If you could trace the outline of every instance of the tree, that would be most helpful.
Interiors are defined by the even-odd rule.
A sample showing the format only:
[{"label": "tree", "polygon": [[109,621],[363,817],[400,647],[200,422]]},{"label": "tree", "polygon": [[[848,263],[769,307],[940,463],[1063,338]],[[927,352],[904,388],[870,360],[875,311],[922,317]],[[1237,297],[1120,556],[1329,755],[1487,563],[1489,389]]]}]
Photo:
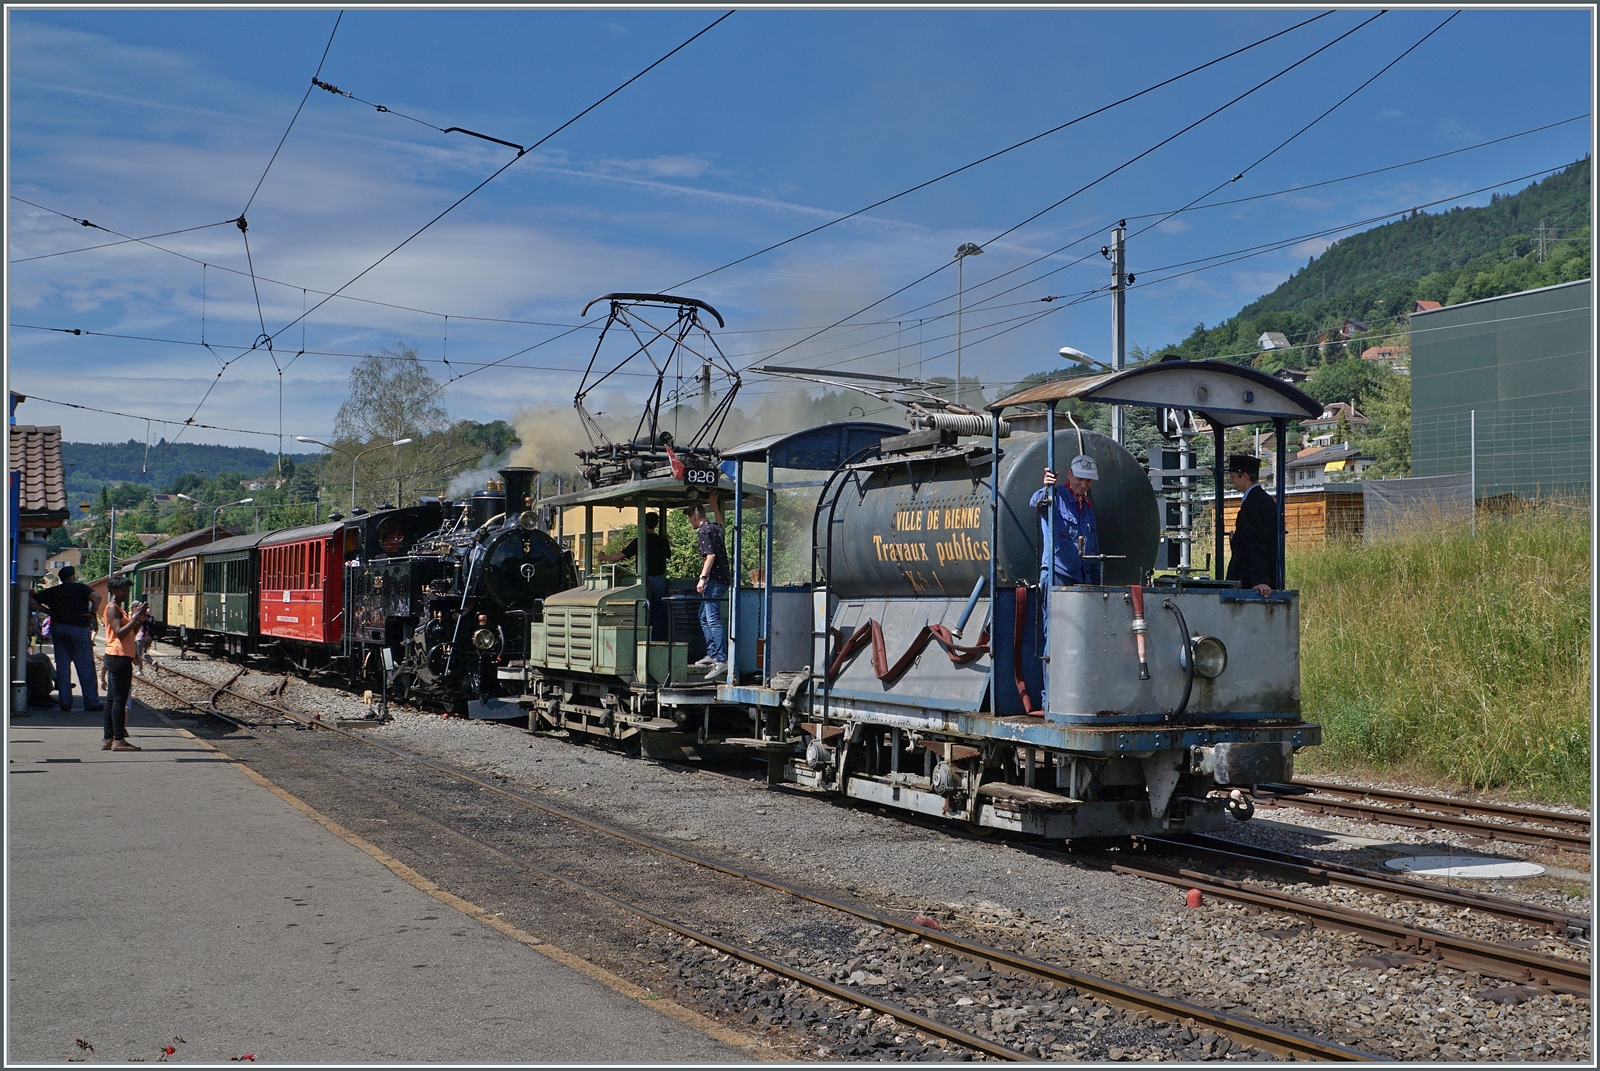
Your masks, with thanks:
[{"label": "tree", "polygon": [[1340,360],[1324,364],[1315,370],[1305,384],[1305,392],[1324,405],[1339,401],[1351,403],[1359,410],[1365,410],[1369,399],[1377,394],[1389,377],[1398,376],[1378,362],[1362,360],[1358,357],[1346,357]]},{"label": "tree", "polygon": [[[321,465],[323,482],[337,502],[345,498],[338,490],[349,485],[353,456],[369,450],[356,467],[358,483],[354,503],[371,509],[386,501],[403,506],[406,494],[439,489],[466,464],[477,459],[483,450],[465,443],[459,433],[453,432],[448,412],[437,400],[442,387],[423,367],[414,348],[404,347],[367,356],[350,371],[350,392],[335,418],[333,443],[346,453],[333,452]],[[384,449],[385,445],[401,439],[413,440],[403,446]]]},{"label": "tree", "polygon": [[1393,375],[1369,402],[1370,433],[1366,447],[1376,459],[1368,472],[1372,478],[1404,477],[1411,475],[1411,382],[1409,376]]}]

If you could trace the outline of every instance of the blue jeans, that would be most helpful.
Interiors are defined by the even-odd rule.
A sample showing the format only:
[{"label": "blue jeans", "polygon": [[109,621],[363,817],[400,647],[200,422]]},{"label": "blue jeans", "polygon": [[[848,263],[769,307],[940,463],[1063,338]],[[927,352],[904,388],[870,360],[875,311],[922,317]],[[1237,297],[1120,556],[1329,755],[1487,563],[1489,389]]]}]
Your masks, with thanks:
[{"label": "blue jeans", "polygon": [[721,600],[726,597],[728,589],[726,584],[708,581],[705,585],[699,616],[699,620],[706,642],[707,656],[718,662],[726,662],[726,649],[725,632],[721,615]]},{"label": "blue jeans", "polygon": [[652,640],[663,641],[667,639],[668,628],[667,581],[665,576],[651,576],[647,577],[647,586],[649,603],[648,616]]},{"label": "blue jeans", "polygon": [[52,621],[51,634],[54,646],[59,704],[63,710],[71,708],[72,696],[71,669],[76,665],[79,683],[84,695],[85,709],[100,706],[93,652],[92,633],[89,627],[67,625]]}]

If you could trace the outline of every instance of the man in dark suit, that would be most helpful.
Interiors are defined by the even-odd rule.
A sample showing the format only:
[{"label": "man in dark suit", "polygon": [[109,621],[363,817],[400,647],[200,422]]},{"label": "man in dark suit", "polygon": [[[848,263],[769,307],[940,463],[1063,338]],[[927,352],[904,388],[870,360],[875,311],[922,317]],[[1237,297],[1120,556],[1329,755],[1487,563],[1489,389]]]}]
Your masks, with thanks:
[{"label": "man in dark suit", "polygon": [[1241,587],[1250,588],[1265,597],[1271,594],[1276,585],[1278,570],[1278,505],[1259,483],[1260,459],[1249,455],[1231,455],[1228,460],[1227,477],[1232,486],[1243,495],[1230,542],[1231,556],[1225,579],[1239,582]]}]

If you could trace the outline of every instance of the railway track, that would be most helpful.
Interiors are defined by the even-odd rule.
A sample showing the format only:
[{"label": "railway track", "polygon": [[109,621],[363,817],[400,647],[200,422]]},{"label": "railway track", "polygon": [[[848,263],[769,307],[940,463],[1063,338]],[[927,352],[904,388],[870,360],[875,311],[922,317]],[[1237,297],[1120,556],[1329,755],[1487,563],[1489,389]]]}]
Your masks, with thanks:
[{"label": "railway track", "polygon": [[[1309,812],[1424,829],[1452,831],[1479,838],[1532,845],[1585,854],[1591,851],[1590,819],[1533,808],[1464,802],[1426,795],[1298,781],[1290,785],[1261,785],[1262,790],[1279,795],[1257,798],[1257,807],[1288,807]],[[1513,821],[1525,824],[1521,826],[1506,824]],[[1539,828],[1532,823],[1540,823],[1549,828]]]},{"label": "railway track", "polygon": [[1225,878],[1215,874],[1147,857],[1147,853],[1100,851],[1073,855],[1110,870],[1185,888],[1199,889],[1200,893],[1254,908],[1307,919],[1318,927],[1345,931],[1399,953],[1437,960],[1447,966],[1515,982],[1541,985],[1553,990],[1586,997],[1590,995],[1590,963],[1552,956],[1411,925],[1253,883]]},{"label": "railway track", "polygon": [[[1111,1005],[1228,1036],[1236,1043],[1287,1057],[1336,1061],[1371,1061],[1379,1058],[1359,1049],[1308,1036],[1223,1011],[1187,1003],[953,935],[677,849],[536,800],[508,788],[300,714],[280,705],[224,688],[214,691],[314,728],[320,728],[618,840],[700,867],[796,898],[951,951],[993,969],[1025,975],[1062,987],[1071,987]],[[821,993],[890,1016],[912,1028],[1003,1060],[1028,1060],[1033,1058],[1006,1046],[813,975],[751,950],[702,932],[515,856],[452,824],[420,812],[281,741],[267,742],[385,799],[400,808],[534,872],[595,897],[654,925],[799,983]],[[214,703],[200,704],[150,680],[141,682],[185,706],[249,728],[247,724],[217,710]],[[214,689],[216,685],[176,670],[168,672]]]},{"label": "railway track", "polygon": [[1214,866],[1229,867],[1263,873],[1285,881],[1340,886],[1400,899],[1416,900],[1456,909],[1467,909],[1528,925],[1556,935],[1588,938],[1591,932],[1591,919],[1528,902],[1442,886],[1423,881],[1197,834],[1190,834],[1180,839],[1141,838],[1152,849],[1168,855],[1187,855]]}]

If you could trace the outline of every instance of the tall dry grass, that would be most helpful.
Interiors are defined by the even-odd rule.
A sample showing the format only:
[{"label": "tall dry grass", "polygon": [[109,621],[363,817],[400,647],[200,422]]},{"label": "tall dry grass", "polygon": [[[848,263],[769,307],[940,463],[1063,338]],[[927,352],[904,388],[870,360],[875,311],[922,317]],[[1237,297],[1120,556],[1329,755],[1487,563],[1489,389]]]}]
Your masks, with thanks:
[{"label": "tall dry grass", "polygon": [[1347,544],[1291,552],[1287,563],[1290,586],[1302,591],[1302,686],[1306,718],[1324,725],[1324,744],[1305,766],[1327,768],[1346,765],[1404,769],[1480,788],[1504,788],[1529,797],[1584,803],[1590,797],[1590,523],[1587,503],[1547,501],[1519,514],[1479,514],[1475,538],[1465,523],[1420,517],[1414,529],[1371,545]]}]

